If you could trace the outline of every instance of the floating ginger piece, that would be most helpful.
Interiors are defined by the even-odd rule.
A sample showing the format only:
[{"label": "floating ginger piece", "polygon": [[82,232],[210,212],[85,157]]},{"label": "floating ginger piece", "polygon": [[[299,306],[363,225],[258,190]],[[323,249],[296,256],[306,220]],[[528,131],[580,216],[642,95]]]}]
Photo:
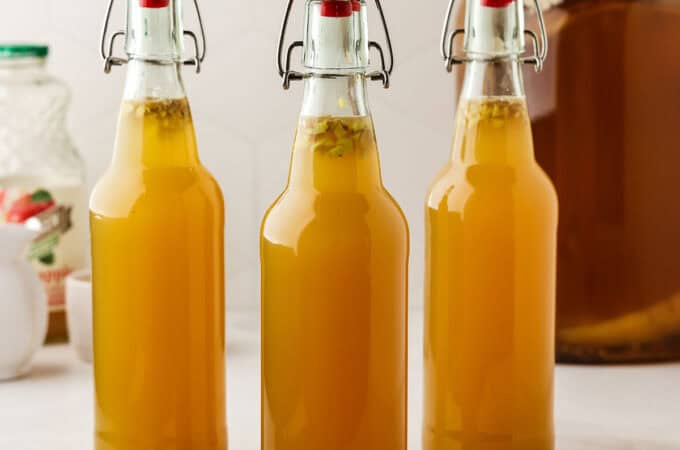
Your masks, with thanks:
[{"label": "floating ginger piece", "polygon": [[155,120],[164,127],[176,126],[190,120],[191,115],[189,105],[186,98],[181,99],[165,99],[161,100],[151,99],[138,101],[138,100],[127,101],[123,103],[122,110],[124,114],[133,114],[136,120],[147,119]]},{"label": "floating ginger piece", "polygon": [[301,136],[308,140],[312,150],[316,153],[322,153],[332,157],[340,158],[354,152],[361,151],[364,138],[372,132],[372,126],[369,117],[339,117],[323,116],[321,117],[311,117],[303,118],[300,125],[300,132]]},{"label": "floating ginger piece", "polygon": [[495,128],[499,128],[505,125],[508,119],[520,116],[525,109],[525,105],[523,101],[516,99],[494,98],[479,100],[472,100],[467,102],[467,119],[468,123],[483,122],[487,122]]}]

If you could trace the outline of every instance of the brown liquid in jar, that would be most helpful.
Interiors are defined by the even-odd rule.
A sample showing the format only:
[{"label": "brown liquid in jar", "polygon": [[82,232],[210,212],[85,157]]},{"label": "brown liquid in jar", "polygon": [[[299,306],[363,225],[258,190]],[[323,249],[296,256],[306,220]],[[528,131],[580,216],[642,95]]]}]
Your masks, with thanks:
[{"label": "brown liquid in jar", "polygon": [[[557,297],[557,357],[562,362],[629,362],[680,358],[680,0],[654,1],[570,1],[554,7],[545,14],[550,40],[550,49],[543,73],[534,75],[528,68],[526,87],[530,107],[537,159],[554,181],[560,200],[560,218]],[[529,28],[538,29],[530,16]]]},{"label": "brown liquid in jar", "polygon": [[48,325],[48,329],[45,342],[48,344],[60,343],[67,342],[69,338],[68,335],[68,331],[66,315],[66,311],[62,309],[57,311],[50,311]]}]

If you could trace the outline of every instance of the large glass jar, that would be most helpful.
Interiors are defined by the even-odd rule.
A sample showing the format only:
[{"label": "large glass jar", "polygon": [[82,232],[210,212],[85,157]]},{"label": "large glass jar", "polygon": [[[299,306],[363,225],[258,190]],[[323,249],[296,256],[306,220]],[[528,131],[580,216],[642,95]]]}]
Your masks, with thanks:
[{"label": "large glass jar", "polygon": [[551,52],[540,77],[527,72],[526,88],[530,102],[537,159],[554,181],[560,200],[557,330],[557,359],[572,362],[621,362],[662,360],[680,357],[680,125],[680,0],[568,0],[549,9],[546,15]]},{"label": "large glass jar", "polygon": [[47,46],[27,45],[0,45],[0,222],[22,223],[41,232],[29,251],[29,256],[46,289],[50,308],[48,341],[65,340],[67,335],[64,301],[64,279],[71,271],[81,268],[86,262],[87,210],[84,165],[73,145],[66,128],[66,116],[70,98],[69,90],[65,85],[48,74],[45,67],[48,50]]}]

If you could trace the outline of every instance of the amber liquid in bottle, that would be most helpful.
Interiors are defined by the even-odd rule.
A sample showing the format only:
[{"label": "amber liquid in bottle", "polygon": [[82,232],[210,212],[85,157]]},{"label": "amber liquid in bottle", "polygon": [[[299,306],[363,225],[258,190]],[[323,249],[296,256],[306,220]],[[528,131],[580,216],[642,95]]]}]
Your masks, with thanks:
[{"label": "amber liquid in bottle", "polygon": [[268,450],[378,450],[404,450],[406,445],[406,304],[408,234],[405,219],[400,209],[381,184],[377,148],[370,116],[357,117],[302,117],[294,148],[289,186],[267,213],[262,230],[263,322],[262,389],[263,449]]},{"label": "amber liquid in bottle", "polygon": [[261,389],[262,450],[407,450],[407,307],[409,240],[408,227],[402,210],[383,185],[373,121],[367,101],[368,42],[365,2],[307,0],[303,65],[305,69],[303,103],[294,143],[287,186],[265,215],[261,231],[262,321]]},{"label": "amber liquid in bottle", "polygon": [[219,185],[199,160],[192,117],[181,77],[182,62],[177,30],[176,1],[152,3],[129,0],[126,48],[129,58],[124,97],[121,107],[112,162],[94,189],[90,201],[90,220],[92,240],[95,409],[95,450],[226,450],[225,383],[224,202]]},{"label": "amber liquid in bottle", "polygon": [[553,448],[552,408],[553,396],[553,357],[554,274],[557,215],[557,203],[552,185],[533,159],[530,123],[523,97],[462,100],[459,107],[453,158],[432,186],[427,203],[427,252],[425,362],[425,415],[424,450],[548,450]]},{"label": "amber liquid in bottle", "polygon": [[626,362],[680,358],[680,204],[677,197],[680,192],[680,160],[678,119],[680,115],[680,2],[674,0],[642,1],[567,1],[546,13],[551,49],[544,72],[538,76],[528,73],[527,91],[529,95],[537,159],[553,180],[560,198],[560,221],[557,296],[557,350],[560,361],[583,362]]},{"label": "amber liquid in bottle", "polygon": [[458,74],[464,73],[451,158],[430,187],[426,204],[426,246],[423,450],[552,450],[554,446],[553,401],[554,329],[558,204],[554,187],[535,159],[531,126],[523,89],[520,55],[524,53],[523,2],[467,2],[464,51],[468,61]]},{"label": "amber liquid in bottle", "polygon": [[133,450],[150,448],[224,450],[226,446],[225,413],[224,259],[223,252],[224,207],[220,188],[198,159],[190,110],[186,99],[170,99],[161,101],[125,101],[121,108],[114,162],[94,190],[91,201],[91,222],[93,255],[95,384],[97,429],[96,450]]}]

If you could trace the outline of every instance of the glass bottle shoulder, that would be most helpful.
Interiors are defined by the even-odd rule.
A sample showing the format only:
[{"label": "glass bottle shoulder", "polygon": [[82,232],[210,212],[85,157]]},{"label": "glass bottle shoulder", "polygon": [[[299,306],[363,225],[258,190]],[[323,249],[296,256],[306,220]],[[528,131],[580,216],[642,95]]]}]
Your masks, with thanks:
[{"label": "glass bottle shoulder", "polygon": [[144,208],[161,211],[167,208],[184,208],[188,214],[201,213],[206,210],[224,211],[224,202],[223,195],[218,183],[206,168],[200,164],[196,165],[145,169],[112,165],[96,184],[90,197],[90,209],[92,213],[111,218],[128,218],[135,209]]},{"label": "glass bottle shoulder", "polygon": [[361,226],[363,231],[358,232],[358,239],[368,231],[390,228],[402,233],[406,228],[406,222],[399,206],[382,184],[377,146],[372,119],[368,116],[303,116],[299,123],[294,144],[288,185],[283,193],[274,203],[265,217],[263,224],[263,235],[279,241],[284,237],[294,240],[309,223],[319,227],[319,233],[326,233],[331,236],[343,228],[350,230]]},{"label": "glass bottle shoulder", "polygon": [[142,207],[161,210],[168,207],[192,209],[201,208],[206,205],[222,211],[224,198],[216,181],[199,160],[190,108],[186,98],[175,99],[127,100],[122,103],[113,160],[110,166],[93,190],[90,205],[94,213],[115,217],[125,217],[134,208]]},{"label": "glass bottle shoulder", "polygon": [[485,97],[478,99],[461,101],[457,116],[455,137],[451,159],[441,171],[432,184],[428,196],[428,206],[432,208],[454,209],[463,207],[467,198],[479,193],[489,198],[504,196],[509,192],[520,198],[531,199],[545,193],[545,201],[550,201],[550,197],[555,197],[555,191],[549,179],[534,158],[531,128],[524,97]]},{"label": "glass bottle shoulder", "polygon": [[367,192],[316,192],[312,190],[287,188],[268,210],[263,220],[261,232],[262,240],[293,245],[307,232],[312,230],[320,236],[333,240],[340,234],[358,241],[373,236],[383,236],[387,241],[391,239],[407,240],[409,231],[405,216],[399,205],[389,193],[383,188]]},{"label": "glass bottle shoulder", "polygon": [[428,209],[446,211],[462,211],[471,198],[484,198],[490,201],[507,199],[510,194],[514,200],[524,204],[534,203],[537,208],[557,209],[557,194],[552,182],[540,166],[535,162],[517,167],[509,165],[465,165],[451,160],[440,172],[431,185],[427,197],[426,204]]}]

